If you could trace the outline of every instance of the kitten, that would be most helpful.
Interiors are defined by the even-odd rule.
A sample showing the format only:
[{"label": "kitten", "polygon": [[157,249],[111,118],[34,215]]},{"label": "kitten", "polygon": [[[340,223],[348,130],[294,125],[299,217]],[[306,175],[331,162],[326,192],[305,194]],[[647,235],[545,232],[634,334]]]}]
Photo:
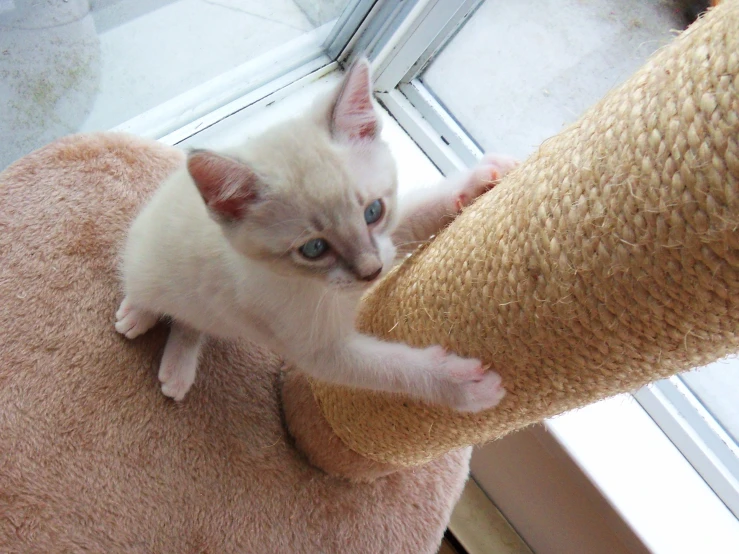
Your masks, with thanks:
[{"label": "kitten", "polygon": [[363,59],[349,69],[339,90],[308,115],[278,125],[244,146],[219,153],[202,149],[190,152],[185,165],[164,182],[132,224],[123,253],[122,274],[125,297],[116,314],[116,330],[131,340],[151,328],[163,315],[173,320],[158,373],[164,395],[181,401],[193,383],[204,335],[233,339],[246,339],[269,347],[290,363],[316,378],[342,385],[402,393],[464,411],[477,411],[495,406],[504,395],[499,376],[474,359],[462,359],[439,346],[416,348],[360,334],[354,326],[359,300],[368,287],[391,268],[396,254],[393,236],[407,244],[428,238],[515,164],[510,159],[494,156],[470,173],[429,189],[400,206],[396,198],[396,167],[388,147],[380,138],[381,122],[372,100],[369,64]]}]

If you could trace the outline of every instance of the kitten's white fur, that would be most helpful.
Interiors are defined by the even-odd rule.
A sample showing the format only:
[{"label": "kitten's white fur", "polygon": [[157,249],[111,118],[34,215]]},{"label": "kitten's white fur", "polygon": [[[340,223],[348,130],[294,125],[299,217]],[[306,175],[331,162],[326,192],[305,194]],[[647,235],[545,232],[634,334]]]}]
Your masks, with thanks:
[{"label": "kitten's white fur", "polygon": [[[290,363],[317,378],[339,384],[405,394],[465,411],[476,411],[497,405],[504,393],[498,374],[485,369],[479,360],[461,358],[437,346],[421,349],[364,336],[354,329],[359,300],[378,269],[389,270],[397,253],[393,240],[405,248],[432,235],[515,164],[509,158],[489,157],[477,169],[414,195],[397,207],[395,165],[387,146],[379,137],[380,119],[372,103],[368,63],[362,59],[349,70],[340,90],[308,115],[277,126],[247,145],[218,154],[200,151],[190,154],[187,165],[166,180],[134,221],[123,252],[122,272],[125,297],[117,313],[116,329],[130,339],[144,333],[163,316],[172,317],[172,327],[158,374],[165,395],[181,401],[194,382],[203,334],[232,339],[245,339],[268,346]],[[298,248],[308,240],[320,237],[337,246],[319,260],[307,260]],[[367,204],[381,198],[385,211],[379,222],[367,226],[363,216]]]}]

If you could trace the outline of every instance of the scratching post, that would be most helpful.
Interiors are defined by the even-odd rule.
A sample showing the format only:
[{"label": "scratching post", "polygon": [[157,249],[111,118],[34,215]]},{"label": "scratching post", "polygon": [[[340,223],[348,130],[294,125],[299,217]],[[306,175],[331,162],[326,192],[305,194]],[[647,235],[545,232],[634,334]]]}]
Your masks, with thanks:
[{"label": "scratching post", "polygon": [[[739,348],[739,1],[724,2],[654,56],[641,70],[583,115],[575,124],[547,142],[529,159],[459,217],[431,243],[392,273],[365,299],[359,328],[382,338],[421,346],[441,344],[460,354],[482,358],[501,374],[508,393],[499,406],[479,415],[462,414],[389,395],[339,388],[315,382],[311,385],[324,418],[346,447],[371,461],[398,466],[418,465],[461,446],[489,441],[543,419],[720,358]],[[294,434],[301,436],[303,421],[290,421]],[[331,448],[328,444],[313,443],[312,448]],[[328,467],[336,470],[338,455]]]}]

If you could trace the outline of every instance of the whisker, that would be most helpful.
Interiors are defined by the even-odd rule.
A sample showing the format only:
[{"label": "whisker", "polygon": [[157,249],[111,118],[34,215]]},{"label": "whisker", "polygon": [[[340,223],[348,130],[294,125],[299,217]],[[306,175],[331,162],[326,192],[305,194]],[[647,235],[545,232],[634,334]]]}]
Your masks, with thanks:
[{"label": "whisker", "polygon": [[322,303],[330,289],[326,288],[320,298],[316,305],[311,323],[311,327],[309,331],[309,341],[312,342],[314,341],[314,333],[317,326],[319,315],[319,311]]},{"label": "whisker", "polygon": [[423,244],[428,241],[424,240],[418,240],[414,241],[411,241],[399,243],[394,243],[395,248],[399,248],[410,245],[418,245]]}]

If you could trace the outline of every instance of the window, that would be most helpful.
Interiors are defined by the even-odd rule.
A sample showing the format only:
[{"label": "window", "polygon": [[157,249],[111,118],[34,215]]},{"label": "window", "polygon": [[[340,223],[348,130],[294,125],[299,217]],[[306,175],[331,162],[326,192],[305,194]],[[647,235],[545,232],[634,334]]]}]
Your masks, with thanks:
[{"label": "window", "polygon": [[324,51],[324,42],[331,41],[334,49],[343,48],[374,2],[358,0],[69,0],[53,3],[0,0],[0,130],[7,139],[0,155],[0,170],[21,156],[64,134],[115,128],[159,139],[210,113],[220,118],[331,63]]}]

